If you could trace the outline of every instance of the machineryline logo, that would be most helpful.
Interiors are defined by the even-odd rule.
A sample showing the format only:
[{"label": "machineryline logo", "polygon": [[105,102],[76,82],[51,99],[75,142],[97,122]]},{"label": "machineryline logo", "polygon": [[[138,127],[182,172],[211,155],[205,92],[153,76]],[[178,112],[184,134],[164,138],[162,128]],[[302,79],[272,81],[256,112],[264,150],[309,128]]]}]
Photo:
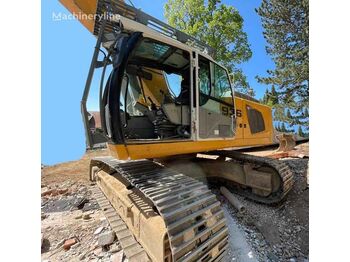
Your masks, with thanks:
[{"label": "machineryline logo", "polygon": [[66,14],[68,13],[58,12],[59,13],[52,12],[52,20],[55,21],[60,21],[79,20],[84,20],[99,21],[99,22],[103,20],[112,20],[116,21],[120,20],[120,15],[110,14],[112,13],[98,14],[86,14],[81,12],[77,13],[72,13]]}]

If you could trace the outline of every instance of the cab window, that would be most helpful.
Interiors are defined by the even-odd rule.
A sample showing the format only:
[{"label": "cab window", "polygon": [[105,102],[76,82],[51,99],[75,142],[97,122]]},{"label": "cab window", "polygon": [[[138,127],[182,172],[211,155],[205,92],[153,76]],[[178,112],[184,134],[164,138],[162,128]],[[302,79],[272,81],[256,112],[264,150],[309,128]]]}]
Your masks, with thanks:
[{"label": "cab window", "polygon": [[214,97],[220,100],[227,100],[224,98],[231,98],[232,96],[232,91],[228,75],[226,70],[220,66],[212,62],[213,66],[213,75],[214,89],[212,95]]},{"label": "cab window", "polygon": [[199,57],[199,86],[200,96],[199,101],[200,106],[205,104],[208,100],[211,92],[211,88],[210,69],[210,65],[209,60],[206,59],[200,56]]}]

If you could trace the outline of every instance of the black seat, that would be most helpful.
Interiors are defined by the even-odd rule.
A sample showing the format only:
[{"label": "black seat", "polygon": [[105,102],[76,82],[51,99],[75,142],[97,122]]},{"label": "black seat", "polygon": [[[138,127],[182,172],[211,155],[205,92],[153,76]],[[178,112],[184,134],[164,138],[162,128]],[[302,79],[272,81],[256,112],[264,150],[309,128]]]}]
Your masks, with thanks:
[{"label": "black seat", "polygon": [[175,100],[176,103],[178,104],[185,105],[189,105],[190,99],[190,91],[189,93],[190,87],[190,77],[186,74],[181,82],[181,89],[180,93],[176,99]]}]

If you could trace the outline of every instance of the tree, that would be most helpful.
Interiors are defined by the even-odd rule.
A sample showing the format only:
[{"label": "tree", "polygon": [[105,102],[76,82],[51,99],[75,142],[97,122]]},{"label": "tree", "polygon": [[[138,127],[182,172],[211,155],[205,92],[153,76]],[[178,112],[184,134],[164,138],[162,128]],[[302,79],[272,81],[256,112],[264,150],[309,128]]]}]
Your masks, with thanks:
[{"label": "tree", "polygon": [[276,131],[282,132],[281,126],[280,123],[277,123],[275,126]]},{"label": "tree", "polygon": [[301,126],[299,124],[298,131],[298,135],[302,137],[304,137],[304,134]]},{"label": "tree", "polygon": [[278,94],[275,89],[274,84],[271,89],[270,96],[270,98],[272,105],[275,105],[279,103],[278,96]]},{"label": "tree", "polygon": [[269,100],[269,94],[270,96],[268,89],[266,89],[263,97],[260,101],[260,102],[264,104],[268,104]]},{"label": "tree", "polygon": [[[275,64],[275,69],[267,71],[268,76],[262,77],[257,77],[259,82],[277,87],[278,98],[280,106],[291,111],[293,115],[293,124],[299,124],[308,128],[308,113],[306,118],[305,110],[308,108],[309,88],[309,0],[292,1],[288,0],[262,0],[262,4],[256,11],[261,17],[264,30],[263,34],[267,42],[266,52],[272,57]],[[289,124],[292,122],[287,116],[285,118]]]},{"label": "tree", "polygon": [[285,123],[282,123],[281,130],[283,132],[287,132],[287,130],[285,126]]},{"label": "tree", "polygon": [[220,0],[169,0],[165,5],[165,16],[169,24],[174,27],[208,44],[216,50],[214,58],[234,74],[234,84],[237,91],[250,95],[254,95],[253,91],[250,87],[246,77],[242,71],[237,65],[250,59],[252,54],[248,40],[247,35],[243,30],[243,19],[236,8],[230,5],[220,4]]}]

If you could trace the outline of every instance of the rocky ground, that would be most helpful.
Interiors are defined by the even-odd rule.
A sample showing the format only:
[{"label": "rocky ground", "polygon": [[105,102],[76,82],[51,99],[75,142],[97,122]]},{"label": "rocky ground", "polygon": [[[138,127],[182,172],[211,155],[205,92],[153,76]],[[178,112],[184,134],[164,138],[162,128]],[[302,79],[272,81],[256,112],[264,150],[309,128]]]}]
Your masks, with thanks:
[{"label": "rocky ground", "polygon": [[83,261],[120,262],[126,260],[117,239],[116,239],[96,201],[91,195],[91,189],[95,184],[88,181],[88,167],[89,159],[94,156],[107,154],[106,150],[102,150],[97,152],[91,152],[87,154],[80,161],[74,161],[53,166],[42,167],[41,204],[41,217],[42,245],[41,249],[42,261]]},{"label": "rocky ground", "polygon": [[306,171],[308,163],[308,159],[284,159],[292,169],[295,175],[295,184],[285,201],[276,206],[272,206],[262,205],[248,200],[241,196],[235,195],[246,208],[245,213],[240,213],[229,204],[227,200],[222,197],[219,197],[223,203],[224,208],[228,209],[231,214],[238,222],[239,226],[244,232],[259,261],[269,261],[273,262],[277,261],[304,262],[308,261],[309,253],[309,190],[306,177]]},{"label": "rocky ground", "polygon": [[[64,163],[58,165],[42,167],[42,195],[41,199],[42,239],[42,245],[41,252],[43,261],[109,261],[118,262],[127,260],[124,255],[116,238],[109,228],[108,223],[98,205],[91,195],[91,189],[94,184],[88,181],[89,160],[95,156],[109,155],[106,149],[87,153],[81,160]],[[309,200],[309,191],[306,173],[308,159],[288,159],[282,159],[293,169],[295,176],[295,184],[285,201],[276,206],[269,206],[255,203],[240,196],[236,196],[246,208],[245,213],[240,213],[231,206],[224,197],[218,194],[224,208],[237,224],[254,253],[255,257],[258,261],[308,261],[309,247]],[[225,261],[240,261],[239,257],[232,254]]]}]

